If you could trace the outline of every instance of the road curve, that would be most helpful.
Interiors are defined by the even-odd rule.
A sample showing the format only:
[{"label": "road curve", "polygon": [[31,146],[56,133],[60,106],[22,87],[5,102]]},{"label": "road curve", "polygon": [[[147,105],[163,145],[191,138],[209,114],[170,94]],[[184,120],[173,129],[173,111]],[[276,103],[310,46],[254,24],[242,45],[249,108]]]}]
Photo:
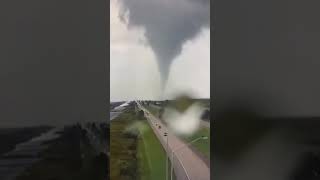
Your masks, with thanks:
[{"label": "road curve", "polygon": [[[146,119],[147,119],[151,127],[156,135],[169,156],[174,168],[175,173],[177,180],[210,180],[210,169],[203,160],[199,157],[181,140],[169,131],[167,127],[157,118],[150,113],[150,112],[137,102],[136,102],[139,108],[145,112]],[[180,149],[174,153],[173,159],[171,158],[172,152],[177,149]],[[167,139],[164,135],[166,131],[168,134],[168,144]],[[160,124],[161,128],[158,128]],[[179,148],[185,146],[184,148]],[[169,173],[170,175],[170,170]]]}]

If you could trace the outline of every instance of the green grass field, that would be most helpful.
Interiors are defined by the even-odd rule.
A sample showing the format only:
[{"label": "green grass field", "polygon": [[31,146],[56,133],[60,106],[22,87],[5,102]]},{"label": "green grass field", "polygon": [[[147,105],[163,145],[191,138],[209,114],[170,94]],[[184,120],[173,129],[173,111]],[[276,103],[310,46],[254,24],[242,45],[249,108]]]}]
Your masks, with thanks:
[{"label": "green grass field", "polygon": [[[166,154],[164,149],[146,120],[138,120],[138,116],[135,115],[133,111],[127,111],[116,118],[118,119],[113,120],[110,126],[110,151],[111,156],[110,161],[110,174],[111,180],[120,180],[125,178],[129,179],[144,180],[166,180]],[[170,173],[170,166],[168,171]],[[133,137],[137,136],[137,138]]]},{"label": "green grass field", "polygon": [[184,142],[189,142],[193,140],[202,136],[206,136],[209,138],[204,140],[199,140],[193,143],[192,146],[196,148],[197,150],[203,154],[208,158],[210,159],[210,129],[208,128],[201,128],[192,135],[190,136],[186,136],[180,137],[186,141]]},{"label": "green grass field", "polygon": [[[165,180],[166,178],[166,157],[167,159],[166,153],[161,144],[154,133],[149,125],[146,121],[142,121],[139,127],[139,130],[141,135],[138,141],[138,159],[139,165],[138,165],[140,173],[141,178],[139,179],[144,180]],[[169,161],[168,173],[170,173],[170,163]]]},{"label": "green grass field", "polygon": [[136,171],[137,167],[136,158],[136,153],[137,141],[135,137],[130,138],[124,133],[127,128],[131,126],[134,121],[134,113],[130,112],[124,112],[114,120],[112,122],[110,125],[110,180],[120,180],[126,178],[133,178],[138,176]]}]

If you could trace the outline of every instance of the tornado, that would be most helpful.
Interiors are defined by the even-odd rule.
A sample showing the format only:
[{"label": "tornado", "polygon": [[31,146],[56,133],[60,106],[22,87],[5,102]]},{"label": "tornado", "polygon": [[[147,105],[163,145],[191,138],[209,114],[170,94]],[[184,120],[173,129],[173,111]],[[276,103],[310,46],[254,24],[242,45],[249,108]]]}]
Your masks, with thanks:
[{"label": "tornado", "polygon": [[196,37],[203,28],[209,28],[210,24],[210,0],[119,0],[120,4],[120,13],[119,15],[128,28],[133,27],[142,27],[144,30],[144,35],[148,44],[154,53],[155,54],[161,78],[161,84],[164,91],[164,89],[168,79],[171,65],[175,58],[181,53],[183,45],[186,41],[190,40]]}]

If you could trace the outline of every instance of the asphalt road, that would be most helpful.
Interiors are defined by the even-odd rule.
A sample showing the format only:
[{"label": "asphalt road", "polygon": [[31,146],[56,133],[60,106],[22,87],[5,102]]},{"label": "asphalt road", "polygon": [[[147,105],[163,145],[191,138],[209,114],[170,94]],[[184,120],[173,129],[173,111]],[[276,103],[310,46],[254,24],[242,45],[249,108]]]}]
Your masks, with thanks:
[{"label": "asphalt road", "polygon": [[[139,108],[143,110],[148,121],[153,130],[166,151],[169,156],[174,168],[174,170],[177,180],[210,180],[210,169],[202,159],[198,156],[181,140],[173,134],[168,129],[159,119],[155,117],[146,109],[137,102]],[[164,132],[168,132],[168,136],[164,136]],[[172,151],[174,151],[174,155],[171,159]],[[160,124],[161,128],[158,128]],[[176,151],[176,149],[180,149]],[[170,175],[170,170],[169,173]]]}]

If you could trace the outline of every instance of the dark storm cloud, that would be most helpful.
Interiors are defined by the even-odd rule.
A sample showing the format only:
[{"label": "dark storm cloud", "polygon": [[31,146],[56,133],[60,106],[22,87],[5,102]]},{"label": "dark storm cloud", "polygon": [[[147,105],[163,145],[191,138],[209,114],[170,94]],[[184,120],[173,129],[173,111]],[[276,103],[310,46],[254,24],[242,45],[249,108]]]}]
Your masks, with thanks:
[{"label": "dark storm cloud", "polygon": [[6,126],[52,124],[60,124],[86,120],[105,120],[106,116],[107,83],[106,64],[106,48],[105,43],[107,35],[105,27],[105,2],[85,0],[35,0],[27,1],[19,0],[15,1],[5,0],[0,2],[0,76],[0,126]]},{"label": "dark storm cloud", "polygon": [[231,1],[224,1],[215,1],[216,13],[216,31],[214,35],[214,65],[212,71],[214,79],[211,87],[214,87],[215,105],[226,103],[241,103],[253,106],[260,111],[267,115],[296,116],[320,116],[320,85],[319,81],[320,73],[320,24],[317,23],[320,12],[317,7],[319,7],[319,3],[315,1],[255,1],[251,0],[239,1],[235,0]]},{"label": "dark storm cloud", "polygon": [[128,15],[127,24],[128,22],[128,27],[137,26],[143,27],[145,30],[145,36],[147,39],[157,58],[159,67],[162,76],[162,80],[165,84],[169,72],[169,68],[174,58],[180,54],[184,42],[195,37],[203,27],[208,27],[210,20],[210,0],[119,0],[122,5],[122,15]]}]

